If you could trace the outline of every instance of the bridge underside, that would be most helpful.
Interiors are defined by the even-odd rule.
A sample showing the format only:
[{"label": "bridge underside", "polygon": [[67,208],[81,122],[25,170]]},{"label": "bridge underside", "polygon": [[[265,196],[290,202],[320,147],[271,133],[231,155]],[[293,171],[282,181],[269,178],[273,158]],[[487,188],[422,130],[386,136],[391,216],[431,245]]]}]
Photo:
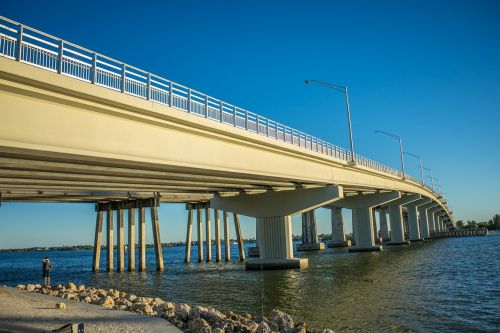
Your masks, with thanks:
[{"label": "bridge underside", "polygon": [[[329,184],[318,182],[306,182],[296,179],[258,176],[254,175],[174,167],[162,165],[135,163],[123,160],[94,158],[65,154],[50,154],[40,151],[0,147],[0,189],[1,201],[8,202],[72,202],[91,203],[159,196],[161,202],[168,203],[180,202],[184,203],[205,202],[217,195],[224,197],[244,194],[256,194],[271,191],[288,191],[300,188],[313,188],[324,187]],[[343,186],[345,196],[392,191],[387,189],[337,184]]]}]

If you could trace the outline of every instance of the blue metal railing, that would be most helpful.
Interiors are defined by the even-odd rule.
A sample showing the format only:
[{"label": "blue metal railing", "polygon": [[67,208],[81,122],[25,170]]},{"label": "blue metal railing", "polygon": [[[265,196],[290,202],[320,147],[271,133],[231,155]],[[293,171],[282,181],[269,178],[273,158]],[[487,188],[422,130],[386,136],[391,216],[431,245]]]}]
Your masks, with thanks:
[{"label": "blue metal railing", "polygon": [[[350,151],[252,112],[159,76],[100,54],[0,16],[0,56],[8,58],[48,70],[53,72],[140,98],[162,104],[202,117],[255,133],[344,161],[350,161]],[[401,177],[401,172],[383,164],[359,155],[355,154],[354,159],[357,164],[392,176]]]}]

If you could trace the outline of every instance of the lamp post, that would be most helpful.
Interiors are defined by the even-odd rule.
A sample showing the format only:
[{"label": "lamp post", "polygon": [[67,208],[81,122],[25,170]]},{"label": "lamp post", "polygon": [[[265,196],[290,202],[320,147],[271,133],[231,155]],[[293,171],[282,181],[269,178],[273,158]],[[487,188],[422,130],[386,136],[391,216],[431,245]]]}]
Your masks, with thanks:
[{"label": "lamp post", "polygon": [[305,80],[306,85],[307,84],[312,83],[316,83],[341,92],[344,93],[346,102],[346,108],[348,123],[349,132],[350,152],[350,161],[351,163],[355,163],[354,155],[355,156],[354,150],[353,139],[351,119],[348,92],[347,86],[344,86],[338,85],[316,80]]},{"label": "lamp post", "polygon": [[419,159],[420,170],[420,174],[422,186],[424,186],[423,169],[421,156],[412,153],[406,152],[403,153],[414,157],[415,157]]},{"label": "lamp post", "polygon": [[393,138],[399,141],[400,149],[400,153],[402,172],[402,179],[406,179],[405,178],[404,161],[403,150],[402,140],[400,136],[396,134],[391,133],[379,130],[376,130],[375,133],[379,133],[384,134]]},{"label": "lamp post", "polygon": [[431,179],[432,189],[434,192],[434,177],[432,175],[432,170],[433,169],[424,167],[422,168],[430,172],[430,176],[429,178]]}]

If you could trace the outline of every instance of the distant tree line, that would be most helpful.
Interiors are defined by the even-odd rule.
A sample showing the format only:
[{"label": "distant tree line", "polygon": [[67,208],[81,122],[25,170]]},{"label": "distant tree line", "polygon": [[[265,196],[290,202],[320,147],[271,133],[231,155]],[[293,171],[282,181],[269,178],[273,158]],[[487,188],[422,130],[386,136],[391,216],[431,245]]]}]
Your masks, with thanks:
[{"label": "distant tree line", "polygon": [[477,222],[473,220],[469,220],[465,222],[459,219],[456,223],[456,228],[459,229],[467,229],[486,228],[489,230],[500,230],[500,214],[495,214],[492,219],[486,222]]}]

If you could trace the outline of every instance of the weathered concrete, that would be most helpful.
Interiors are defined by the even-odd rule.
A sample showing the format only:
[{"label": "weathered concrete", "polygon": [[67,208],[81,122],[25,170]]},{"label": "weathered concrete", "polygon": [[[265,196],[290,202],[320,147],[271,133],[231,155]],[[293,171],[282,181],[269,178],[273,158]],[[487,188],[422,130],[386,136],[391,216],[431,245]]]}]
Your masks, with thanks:
[{"label": "weathered concrete", "polygon": [[117,244],[118,260],[118,264],[117,271],[121,272],[124,271],[125,267],[125,263],[124,254],[125,254],[124,247],[124,214],[123,209],[118,209],[120,210],[117,210],[117,235]]},{"label": "weathered concrete", "polygon": [[351,241],[346,239],[345,235],[343,218],[342,213],[342,208],[334,206],[329,206],[331,213],[331,217],[332,237],[330,241],[328,241],[327,245],[329,248],[340,247],[346,247],[351,246]]},{"label": "weathered concrete", "polygon": [[210,209],[207,205],[207,207],[205,207],[205,211],[206,231],[206,239],[205,243],[207,256],[206,255],[206,260],[207,262],[211,262],[212,256],[212,247],[211,232],[211,228]]},{"label": "weathered concrete", "polygon": [[139,219],[139,270],[141,271],[145,271],[146,269],[146,224],[145,209],[144,207],[140,207],[139,209],[138,207]]},{"label": "weathered concrete", "polygon": [[157,271],[164,271],[164,264],[162,248],[160,236],[159,220],[157,206],[153,206],[155,207],[150,207],[151,218],[153,233],[154,247],[155,251],[156,267]]},{"label": "weathered concrete", "polygon": [[94,242],[93,261],[93,271],[95,272],[99,271],[100,261],[101,245],[102,233],[103,211],[99,211],[95,213],[97,214],[96,221],[95,238]]},{"label": "weathered concrete", "polygon": [[224,234],[225,260],[226,262],[230,262],[230,239],[229,220],[228,213],[227,211],[223,211],[224,229]]},{"label": "weathered concrete", "polygon": [[387,242],[390,241],[390,236],[387,219],[387,208],[385,207],[379,209],[380,227],[381,233],[381,237],[383,242]]},{"label": "weathered concrete", "polygon": [[108,272],[113,271],[114,265],[114,245],[113,238],[114,234],[113,227],[113,211],[108,209],[107,214],[107,266],[107,270]]},{"label": "weathered concrete", "polygon": [[234,221],[236,236],[237,236],[237,240],[239,252],[240,261],[244,261],[245,259],[245,254],[243,240],[239,218],[239,214],[233,213],[233,217]]},{"label": "weathered concrete", "polygon": [[192,233],[192,227],[193,221],[194,209],[190,208],[189,210],[188,208],[188,215],[187,226],[186,237],[185,258],[185,262],[188,263],[190,262],[191,253]]},{"label": "weathered concrete", "polygon": [[294,258],[293,251],[293,246],[291,220],[291,216],[284,216],[280,217],[258,217],[256,223],[259,224],[260,231],[259,236],[259,249],[260,255],[259,259],[248,259],[245,264],[246,269],[275,269],[304,268],[308,266],[308,259],[300,259]]},{"label": "weathered concrete", "polygon": [[307,251],[322,250],[325,248],[324,243],[318,242],[317,231],[315,210],[312,210],[307,212],[302,213],[302,244],[297,244],[297,251]]},{"label": "weathered concrete", "polygon": [[398,245],[409,244],[409,242],[405,241],[402,211],[402,205],[415,201],[420,199],[420,195],[407,195],[403,197],[388,204],[388,209],[390,217],[391,235],[391,241],[386,244],[389,245]]},{"label": "weathered concrete", "polygon": [[[84,323],[85,333],[111,333],[134,332],[169,333],[179,333],[183,332],[164,319],[137,314],[132,312],[108,309],[98,305],[89,304],[31,292],[5,287],[0,287],[0,319],[0,332],[36,332],[51,331],[69,323]],[[67,305],[67,309],[57,309],[55,305],[62,301]]]},{"label": "weathered concrete", "polygon": [[128,270],[131,271],[135,271],[135,261],[136,257],[135,244],[136,243],[135,236],[135,209],[133,208],[129,208],[128,211],[128,248],[127,246],[128,254]]},{"label": "weathered concrete", "polygon": [[221,262],[221,257],[222,259],[221,252],[221,243],[220,224],[220,217],[219,210],[215,209],[217,210],[214,210],[215,232],[216,252],[216,262]]}]

